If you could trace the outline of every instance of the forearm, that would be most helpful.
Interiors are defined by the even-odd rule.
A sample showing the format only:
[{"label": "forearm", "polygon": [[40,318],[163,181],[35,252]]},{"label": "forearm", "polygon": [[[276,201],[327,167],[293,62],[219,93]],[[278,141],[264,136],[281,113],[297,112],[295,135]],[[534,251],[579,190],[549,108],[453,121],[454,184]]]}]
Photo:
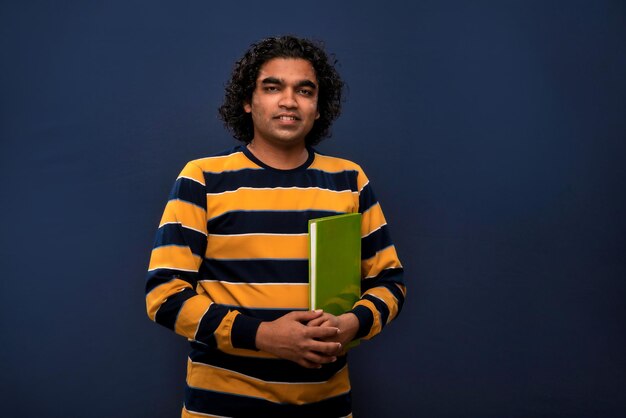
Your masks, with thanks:
[{"label": "forearm", "polygon": [[233,349],[255,349],[255,337],[260,320],[242,315],[237,311],[216,303],[205,294],[198,295],[189,282],[179,277],[171,276],[170,272],[157,270],[149,272],[146,290],[146,305],[149,317],[154,321],[189,339],[213,348],[218,348],[223,351],[229,351]]},{"label": "forearm", "polygon": [[356,334],[356,338],[371,339],[382,331],[386,325],[393,321],[399,314],[403,306],[406,293],[402,280],[402,268],[389,271],[378,277],[364,281],[363,286],[363,294],[361,298],[350,312],[357,316],[359,323],[359,328]]}]

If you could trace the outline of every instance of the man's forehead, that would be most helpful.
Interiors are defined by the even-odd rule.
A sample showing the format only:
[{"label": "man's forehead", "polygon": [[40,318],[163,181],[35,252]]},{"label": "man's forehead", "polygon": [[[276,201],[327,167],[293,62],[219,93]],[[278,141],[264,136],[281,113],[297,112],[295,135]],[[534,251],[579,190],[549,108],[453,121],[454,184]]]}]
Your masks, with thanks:
[{"label": "man's forehead", "polygon": [[287,81],[299,81],[308,80],[317,83],[317,79],[315,71],[311,63],[307,60],[299,58],[274,58],[264,63],[259,70],[257,79],[261,81],[267,78],[273,78],[282,82]]}]

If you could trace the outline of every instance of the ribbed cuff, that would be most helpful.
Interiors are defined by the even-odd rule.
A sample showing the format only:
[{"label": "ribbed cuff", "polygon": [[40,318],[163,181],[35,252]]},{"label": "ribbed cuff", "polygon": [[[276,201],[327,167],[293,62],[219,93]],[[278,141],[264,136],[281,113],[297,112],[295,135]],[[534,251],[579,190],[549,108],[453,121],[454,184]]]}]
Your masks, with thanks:
[{"label": "ribbed cuff", "polygon": [[358,305],[350,311],[348,311],[356,315],[359,321],[359,328],[355,337],[357,339],[361,338],[369,334],[370,331],[373,324],[374,318],[372,312],[366,306]]},{"label": "ribbed cuff", "polygon": [[262,320],[241,314],[240,314],[236,316],[236,317],[232,326],[231,335],[231,341],[234,348],[257,350],[255,342],[258,328]]}]

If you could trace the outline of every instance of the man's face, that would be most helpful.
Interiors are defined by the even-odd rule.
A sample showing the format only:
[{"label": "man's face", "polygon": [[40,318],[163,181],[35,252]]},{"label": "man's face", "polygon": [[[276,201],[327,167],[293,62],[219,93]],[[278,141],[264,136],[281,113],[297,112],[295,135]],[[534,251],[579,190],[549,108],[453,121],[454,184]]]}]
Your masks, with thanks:
[{"label": "man's face", "polygon": [[260,69],[251,101],[244,103],[244,110],[252,116],[254,131],[254,142],[276,147],[287,148],[304,145],[305,138],[319,115],[317,108],[318,92],[318,84],[315,72],[309,61],[303,59],[283,58],[277,58],[267,61]]}]

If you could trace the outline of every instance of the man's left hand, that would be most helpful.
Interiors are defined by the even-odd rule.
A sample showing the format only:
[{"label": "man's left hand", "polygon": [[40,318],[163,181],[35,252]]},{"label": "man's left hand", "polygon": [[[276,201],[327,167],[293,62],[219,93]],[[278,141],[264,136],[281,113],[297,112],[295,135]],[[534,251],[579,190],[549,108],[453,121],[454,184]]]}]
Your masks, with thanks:
[{"label": "man's left hand", "polygon": [[335,335],[323,341],[328,341],[339,342],[344,347],[353,340],[359,328],[359,322],[357,317],[352,313],[347,313],[337,316],[324,312],[321,316],[312,320],[307,323],[307,326],[312,326],[331,327],[338,328],[339,332]]}]

